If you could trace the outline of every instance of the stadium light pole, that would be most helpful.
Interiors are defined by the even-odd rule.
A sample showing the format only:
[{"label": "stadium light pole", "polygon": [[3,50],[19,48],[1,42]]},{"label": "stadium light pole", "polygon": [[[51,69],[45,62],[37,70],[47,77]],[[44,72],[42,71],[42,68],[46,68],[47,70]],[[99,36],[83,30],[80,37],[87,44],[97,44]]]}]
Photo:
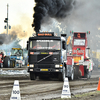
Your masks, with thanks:
[{"label": "stadium light pole", "polygon": [[[7,29],[7,37],[8,35],[8,28],[11,29],[11,26],[8,27],[8,10],[9,5],[7,3],[7,18],[5,18],[4,22],[7,23],[7,26],[6,24],[5,29]],[[6,51],[6,56],[7,54],[7,50]],[[7,48],[7,46],[5,47]]]},{"label": "stadium light pole", "polygon": [[[8,18],[8,9],[9,5],[7,3],[7,20]],[[7,36],[8,34],[8,20],[7,22]]]}]

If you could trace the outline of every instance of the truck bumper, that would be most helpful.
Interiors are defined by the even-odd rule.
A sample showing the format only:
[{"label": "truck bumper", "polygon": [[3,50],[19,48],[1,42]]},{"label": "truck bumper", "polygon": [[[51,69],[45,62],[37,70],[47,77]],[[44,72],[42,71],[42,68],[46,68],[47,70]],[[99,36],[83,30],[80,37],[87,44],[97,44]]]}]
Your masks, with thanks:
[{"label": "truck bumper", "polygon": [[60,73],[62,73],[62,69],[48,68],[47,69],[41,68],[28,68],[28,72],[30,73],[34,73],[35,75],[41,77],[39,76],[43,76],[47,77],[45,76],[54,77],[52,78],[56,77],[55,78],[59,76]]},{"label": "truck bumper", "polygon": [[54,73],[61,72],[62,72],[62,69],[54,68],[30,68],[29,66],[28,71],[28,72],[41,73],[47,73],[50,72],[48,73],[56,72]]},{"label": "truck bumper", "polygon": [[[60,65],[60,64],[34,64],[34,67],[28,67],[28,73],[29,71],[32,72],[30,71],[37,72],[61,72],[62,71],[62,67],[60,67]],[[55,66],[55,65],[59,65],[59,66],[56,67]],[[30,66],[32,65],[31,63]]]}]

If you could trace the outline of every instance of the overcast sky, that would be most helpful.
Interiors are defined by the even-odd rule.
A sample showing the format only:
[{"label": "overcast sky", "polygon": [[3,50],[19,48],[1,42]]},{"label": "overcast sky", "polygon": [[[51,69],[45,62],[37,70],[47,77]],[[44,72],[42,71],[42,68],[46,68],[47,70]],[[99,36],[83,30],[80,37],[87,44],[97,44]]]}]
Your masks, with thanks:
[{"label": "overcast sky", "polygon": [[31,36],[32,36],[33,30],[31,26],[33,19],[33,12],[34,14],[33,8],[35,5],[34,0],[0,0],[0,34],[2,33],[6,33],[6,29],[4,29],[4,25],[5,27],[6,23],[4,23],[4,20],[7,16],[7,4],[9,5],[8,10],[9,26],[10,24],[11,28],[8,33],[9,35],[12,31],[16,31],[17,35],[18,33],[17,37],[23,39],[21,42],[22,46],[23,44],[25,48],[26,44],[26,42],[28,37]]},{"label": "overcast sky", "polygon": [[4,32],[5,31],[4,26],[7,24],[3,22],[5,21],[4,20],[7,16],[7,4],[9,4],[9,12],[8,10],[9,14],[8,12],[9,21],[9,25],[13,26],[12,27],[17,25],[21,25],[23,29],[23,31],[26,30],[27,25],[29,27],[30,25],[30,28],[32,31],[31,24],[33,20],[33,16],[32,18],[33,14],[33,8],[35,4],[34,5],[34,0],[0,0],[0,33]]}]

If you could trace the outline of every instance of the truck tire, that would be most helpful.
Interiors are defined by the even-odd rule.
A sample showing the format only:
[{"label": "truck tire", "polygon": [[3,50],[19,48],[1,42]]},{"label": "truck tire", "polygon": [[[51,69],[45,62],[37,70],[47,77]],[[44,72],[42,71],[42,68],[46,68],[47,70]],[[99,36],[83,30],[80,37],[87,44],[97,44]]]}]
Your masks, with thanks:
[{"label": "truck tire", "polygon": [[39,79],[43,79],[44,77],[43,76],[39,76]]},{"label": "truck tire", "polygon": [[10,68],[10,58],[6,56],[4,59],[3,66],[5,68]]},{"label": "truck tire", "polygon": [[0,68],[4,67],[3,66],[2,62],[1,64],[0,62]]},{"label": "truck tire", "polygon": [[74,72],[74,79],[78,79],[80,76],[79,65],[75,65],[73,66]]},{"label": "truck tire", "polygon": [[63,67],[63,72],[61,74],[60,72],[58,76],[59,80],[60,81],[64,81],[65,77],[65,67]]},{"label": "truck tire", "polygon": [[35,73],[31,72],[30,73],[30,78],[31,80],[35,80],[36,78],[36,77]]}]

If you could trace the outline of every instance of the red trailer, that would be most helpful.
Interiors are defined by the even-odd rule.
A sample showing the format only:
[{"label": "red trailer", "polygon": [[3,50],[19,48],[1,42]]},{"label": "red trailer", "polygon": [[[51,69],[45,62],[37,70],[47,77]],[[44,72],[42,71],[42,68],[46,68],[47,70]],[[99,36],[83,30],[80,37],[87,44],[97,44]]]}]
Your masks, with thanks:
[{"label": "red trailer", "polygon": [[70,59],[74,59],[74,65],[73,63],[74,71],[74,77],[77,78],[90,78],[91,76],[91,75],[93,68],[93,63],[90,57],[89,56],[89,52],[90,48],[88,48],[88,44],[87,35],[88,34],[90,33],[82,32],[73,32],[72,31],[73,35],[71,43],[71,45],[72,51],[71,49],[72,52],[67,54],[67,63],[70,62]]}]

